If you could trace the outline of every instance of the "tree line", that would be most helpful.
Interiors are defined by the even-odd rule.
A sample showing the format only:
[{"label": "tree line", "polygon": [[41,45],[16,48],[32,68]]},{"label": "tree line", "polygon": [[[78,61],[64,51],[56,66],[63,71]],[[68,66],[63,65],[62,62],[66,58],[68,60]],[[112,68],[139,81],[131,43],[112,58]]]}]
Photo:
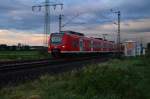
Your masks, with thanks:
[{"label": "tree line", "polygon": [[17,44],[19,45],[13,45],[9,46],[6,44],[0,44],[0,51],[35,51],[33,50],[37,51],[38,49],[38,51],[44,49],[48,49],[43,46],[34,46],[24,45],[20,43]]},{"label": "tree line", "polygon": [[31,47],[28,45],[19,45],[21,44],[9,46],[6,44],[0,44],[0,51],[18,51],[16,50],[20,51],[24,51],[31,50]]}]

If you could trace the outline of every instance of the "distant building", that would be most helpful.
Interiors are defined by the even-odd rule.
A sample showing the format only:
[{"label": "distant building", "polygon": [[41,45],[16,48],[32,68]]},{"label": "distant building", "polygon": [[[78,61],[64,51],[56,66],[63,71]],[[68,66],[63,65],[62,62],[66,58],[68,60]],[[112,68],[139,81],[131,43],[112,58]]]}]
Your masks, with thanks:
[{"label": "distant building", "polygon": [[130,41],[126,41],[124,44],[125,48],[124,52],[125,54],[125,56],[136,56],[136,42],[131,40]]},{"label": "distant building", "polygon": [[145,55],[145,50],[142,44],[135,41],[129,40],[130,41],[126,41],[124,44],[125,48],[124,52],[125,56],[136,56]]}]

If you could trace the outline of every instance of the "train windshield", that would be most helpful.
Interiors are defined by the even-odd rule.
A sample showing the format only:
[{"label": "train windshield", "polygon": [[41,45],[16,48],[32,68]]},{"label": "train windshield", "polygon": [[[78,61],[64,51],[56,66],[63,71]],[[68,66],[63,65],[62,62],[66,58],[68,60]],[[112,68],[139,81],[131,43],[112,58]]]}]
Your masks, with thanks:
[{"label": "train windshield", "polygon": [[62,41],[63,34],[61,33],[55,33],[51,35],[51,43],[54,44],[60,44]]}]

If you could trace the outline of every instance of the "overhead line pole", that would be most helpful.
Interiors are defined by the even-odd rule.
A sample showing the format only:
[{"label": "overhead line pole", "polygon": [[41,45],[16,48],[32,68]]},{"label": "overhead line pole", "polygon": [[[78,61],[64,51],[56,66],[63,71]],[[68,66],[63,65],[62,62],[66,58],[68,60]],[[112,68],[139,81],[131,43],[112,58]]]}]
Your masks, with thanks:
[{"label": "overhead line pole", "polygon": [[45,0],[45,22],[44,26],[45,30],[44,28],[45,36],[45,44],[47,48],[48,43],[47,42],[48,33],[50,32],[50,18],[49,14],[50,14],[49,4],[49,0]]},{"label": "overhead line pole", "polygon": [[63,25],[62,27],[62,17],[65,15],[60,14],[59,17],[59,33],[61,33],[62,29]]},{"label": "overhead line pole", "polygon": [[40,11],[43,6],[45,9],[45,20],[44,29],[45,39],[44,44],[47,48],[48,44],[47,42],[48,42],[47,38],[48,40],[48,35],[50,32],[50,11],[51,13],[50,8],[51,6],[54,7],[54,11],[56,8],[56,6],[60,5],[62,10],[63,8],[63,4],[61,3],[49,2],[49,0],[45,0],[45,3],[42,5],[38,5],[32,6],[32,8],[33,12],[35,8],[38,8],[39,10]]},{"label": "overhead line pole", "polygon": [[118,18],[118,22],[117,26],[118,24],[118,29],[117,40],[117,44],[118,56],[120,59],[121,55],[121,45],[120,47],[121,41],[120,28],[121,16],[121,12],[119,11],[115,11],[111,10],[112,12],[117,14]]},{"label": "overhead line pole", "polygon": [[120,38],[121,40],[120,31],[120,16],[121,14],[119,10],[118,13],[118,50],[119,54],[118,52],[118,57],[122,56],[120,55],[121,53],[121,46],[120,45],[121,43]]}]

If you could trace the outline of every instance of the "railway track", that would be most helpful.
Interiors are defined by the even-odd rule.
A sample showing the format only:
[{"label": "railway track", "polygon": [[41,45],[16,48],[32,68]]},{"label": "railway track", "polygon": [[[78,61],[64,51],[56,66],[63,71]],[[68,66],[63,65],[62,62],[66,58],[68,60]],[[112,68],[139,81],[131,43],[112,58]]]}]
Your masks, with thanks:
[{"label": "railway track", "polygon": [[70,59],[72,58],[60,59],[52,59],[40,60],[24,62],[9,63],[1,64],[0,67],[0,86],[9,85],[13,84],[14,85],[18,84],[18,83],[30,80],[36,79],[42,75],[45,74],[52,74],[61,73],[67,71],[69,71],[75,69],[79,69],[84,66],[86,66],[86,64],[102,62],[107,60],[108,59],[92,58],[87,57],[83,58],[76,58]]},{"label": "railway track", "polygon": [[37,60],[21,60],[9,61],[0,61],[0,66],[6,65],[9,64],[15,64],[22,63],[35,62],[39,61],[52,60],[50,59],[39,59]]},{"label": "railway track", "polygon": [[16,64],[13,60],[13,62],[7,62],[9,63],[6,62],[0,65],[0,74],[7,73],[8,72],[17,71],[23,69],[23,70],[27,69],[36,68],[40,66],[46,65],[50,65],[59,63],[65,61],[62,59],[57,60],[51,59],[44,59],[46,60],[42,59],[44,60],[38,60],[30,61],[26,61],[20,62],[22,61],[16,61]]}]

